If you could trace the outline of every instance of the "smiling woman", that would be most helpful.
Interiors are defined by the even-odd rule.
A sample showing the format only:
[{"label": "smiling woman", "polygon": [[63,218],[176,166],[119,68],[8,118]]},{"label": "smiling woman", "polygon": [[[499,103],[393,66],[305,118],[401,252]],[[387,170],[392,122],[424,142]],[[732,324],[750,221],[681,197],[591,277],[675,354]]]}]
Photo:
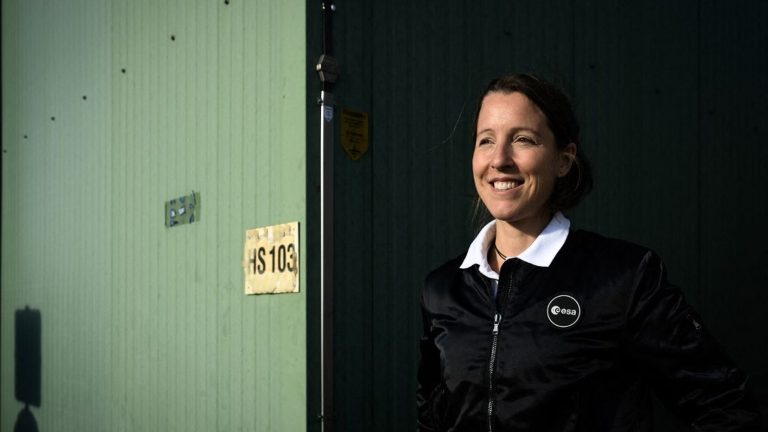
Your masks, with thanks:
[{"label": "smiling woman", "polygon": [[[513,230],[528,234],[530,242],[542,231],[551,218],[551,209],[548,203],[557,181],[568,174],[576,153],[576,143],[570,142],[559,149],[544,113],[526,96],[521,92],[504,93],[496,91],[485,96],[477,120],[477,133],[473,161],[473,174],[477,191],[482,201],[495,219],[502,222],[497,225],[497,230]],[[515,256],[523,251],[531,243],[524,242],[500,244],[501,240],[495,246]],[[508,240],[508,236],[499,235],[501,239]]]},{"label": "smiling woman", "polygon": [[653,390],[668,407],[695,430],[720,431],[758,431],[758,413],[747,386],[747,378],[721,350],[677,288],[669,284],[660,257],[643,247],[580,230],[572,231],[563,211],[575,206],[592,187],[591,171],[579,145],[579,127],[567,98],[556,87],[528,75],[515,75],[492,80],[482,97],[478,108],[472,168],[477,193],[493,219],[483,228],[465,253],[429,274],[422,295],[423,332],[418,380],[418,425],[420,431],[647,431],[651,429],[650,395]]}]

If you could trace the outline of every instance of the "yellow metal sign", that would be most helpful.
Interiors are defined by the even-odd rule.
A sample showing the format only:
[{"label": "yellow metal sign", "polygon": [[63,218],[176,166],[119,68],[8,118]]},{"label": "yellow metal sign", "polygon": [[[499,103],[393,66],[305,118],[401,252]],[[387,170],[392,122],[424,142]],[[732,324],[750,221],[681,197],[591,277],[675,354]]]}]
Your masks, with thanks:
[{"label": "yellow metal sign", "polygon": [[245,275],[245,294],[288,293],[299,292],[299,222],[289,223],[247,230],[246,235],[243,266]]},{"label": "yellow metal sign", "polygon": [[369,122],[367,113],[343,109],[341,113],[341,128],[340,135],[342,147],[351,159],[358,160],[367,152],[369,144]]}]

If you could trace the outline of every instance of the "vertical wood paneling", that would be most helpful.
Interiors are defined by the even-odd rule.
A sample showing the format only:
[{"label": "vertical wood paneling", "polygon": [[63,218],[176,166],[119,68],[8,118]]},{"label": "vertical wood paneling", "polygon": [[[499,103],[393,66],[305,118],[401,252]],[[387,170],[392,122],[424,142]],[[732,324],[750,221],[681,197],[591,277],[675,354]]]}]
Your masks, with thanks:
[{"label": "vertical wood paneling", "polygon": [[591,2],[578,9],[575,39],[577,52],[574,78],[573,97],[584,128],[582,138],[587,155],[594,159],[595,187],[587,202],[576,211],[576,221],[583,226],[610,236],[625,238],[654,248],[664,257],[673,280],[689,293],[693,302],[698,302],[698,228],[697,203],[699,198],[698,171],[697,75],[698,71],[697,30],[698,32],[697,2],[660,2],[617,6],[610,2]]},{"label": "vertical wood paneling", "polygon": [[[336,315],[334,337],[337,341],[335,355],[336,386],[339,390],[335,399],[336,426],[341,430],[354,430],[370,424],[374,389],[372,384],[373,376],[369,373],[373,346],[372,323],[373,304],[371,298],[371,266],[377,254],[371,250],[371,238],[376,227],[372,211],[373,198],[372,193],[373,162],[377,149],[372,141],[368,153],[356,161],[351,160],[337,144],[335,152],[335,171],[334,198],[342,207],[334,214],[335,238],[335,311]],[[344,24],[337,26],[334,49],[342,69],[343,83],[335,93],[338,117],[344,108],[369,113],[370,133],[379,119],[372,115],[370,88],[371,84],[371,27],[373,23],[369,6],[362,2],[351,2],[340,7],[334,18]],[[337,140],[341,137],[340,130],[336,134]]]},{"label": "vertical wood paneling", "polygon": [[[3,89],[3,145],[9,152],[3,154],[2,343],[0,430],[11,430],[21,405],[13,397],[13,351],[13,311],[27,305],[40,310],[43,318],[43,404],[34,410],[40,430],[180,430],[303,430],[306,426],[305,291],[310,289],[304,276],[300,295],[243,296],[242,248],[245,229],[295,220],[305,223],[305,122],[304,3],[181,1],[115,1],[97,5],[86,1],[3,2]],[[201,220],[194,225],[164,228],[163,202],[195,190],[202,194]]]},{"label": "vertical wood paneling", "polygon": [[768,156],[768,129],[764,120],[768,114],[768,83],[765,79],[768,63],[765,46],[768,34],[765,23],[768,18],[768,6],[762,2],[751,2],[749,7],[733,8],[719,2],[707,1],[701,3],[700,45],[701,59],[699,120],[701,133],[700,180],[702,193],[700,205],[701,229],[701,286],[703,311],[713,331],[736,359],[752,374],[754,388],[760,398],[764,420],[768,414],[768,363],[766,351],[758,346],[766,327],[764,318],[768,295],[765,289],[768,272],[765,261],[768,256],[768,234],[762,226],[768,217],[768,206],[765,202],[765,188],[768,183],[768,174],[764,166]]}]

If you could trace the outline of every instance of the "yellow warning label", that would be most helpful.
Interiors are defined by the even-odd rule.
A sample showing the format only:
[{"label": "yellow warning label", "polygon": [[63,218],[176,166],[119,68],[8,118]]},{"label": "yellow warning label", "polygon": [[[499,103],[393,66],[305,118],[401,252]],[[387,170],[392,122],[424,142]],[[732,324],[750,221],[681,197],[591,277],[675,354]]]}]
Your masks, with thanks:
[{"label": "yellow warning label", "polygon": [[369,121],[367,113],[343,109],[341,113],[341,128],[340,132],[341,144],[345,151],[352,160],[358,160],[367,152],[369,145]]},{"label": "yellow warning label", "polygon": [[284,224],[253,229],[246,231],[243,266],[245,274],[245,294],[286,293],[299,292],[299,222],[292,222]]}]

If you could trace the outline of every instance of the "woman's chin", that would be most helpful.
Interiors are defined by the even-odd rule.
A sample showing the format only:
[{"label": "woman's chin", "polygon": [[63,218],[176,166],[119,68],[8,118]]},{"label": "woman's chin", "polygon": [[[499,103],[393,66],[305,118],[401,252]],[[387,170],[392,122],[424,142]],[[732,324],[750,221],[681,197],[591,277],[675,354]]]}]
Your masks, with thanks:
[{"label": "woman's chin", "polygon": [[491,211],[491,215],[498,221],[506,223],[513,226],[520,226],[520,227],[536,225],[536,226],[548,223],[551,218],[552,214],[549,210],[543,210],[536,212],[510,211],[512,210],[500,211]]}]

